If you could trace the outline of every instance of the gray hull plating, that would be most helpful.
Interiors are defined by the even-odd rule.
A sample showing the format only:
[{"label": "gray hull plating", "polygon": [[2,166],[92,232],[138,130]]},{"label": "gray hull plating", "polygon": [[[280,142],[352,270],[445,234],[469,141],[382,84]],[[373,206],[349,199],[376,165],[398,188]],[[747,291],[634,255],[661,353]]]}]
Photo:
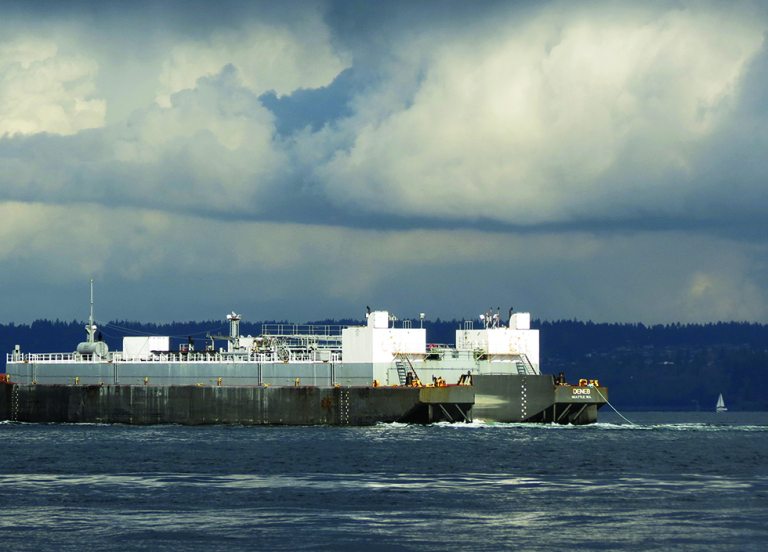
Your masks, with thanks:
[{"label": "gray hull plating", "polygon": [[475,390],[468,386],[452,386],[443,388],[303,387],[242,387],[87,385],[0,384],[0,419],[37,423],[84,423],[169,424],[199,425],[210,424],[271,425],[370,425],[381,422],[431,423],[441,421],[470,421]]},{"label": "gray hull plating", "polygon": [[476,399],[473,414],[474,420],[494,422],[531,422],[572,424],[579,425],[593,423],[597,420],[597,411],[608,401],[608,389],[603,387],[563,386],[555,384],[554,376],[549,375],[473,375],[473,382]]},{"label": "gray hull plating", "polygon": [[[148,361],[144,362],[72,362],[68,363],[16,362],[7,364],[8,380],[19,385],[20,392],[30,397],[29,416],[25,421],[109,421],[121,423],[147,423],[340,424],[339,409],[349,401],[359,401],[349,425],[361,425],[383,421],[406,420],[419,402],[407,397],[419,395],[419,388],[371,387],[378,375],[386,386],[395,383],[397,372],[385,364],[348,363],[166,362]],[[549,422],[583,424],[596,422],[598,409],[608,402],[607,388],[556,385],[553,376],[488,373],[492,370],[513,370],[512,366],[478,362],[472,365],[472,418],[489,422]],[[460,374],[466,373],[467,365],[454,366],[450,363],[424,362],[417,370],[427,383],[432,376],[445,375],[457,381]],[[448,414],[436,406],[418,415],[419,421],[464,420],[466,409]],[[55,392],[36,392],[41,386],[61,388]],[[7,419],[20,419],[7,414]]]}]

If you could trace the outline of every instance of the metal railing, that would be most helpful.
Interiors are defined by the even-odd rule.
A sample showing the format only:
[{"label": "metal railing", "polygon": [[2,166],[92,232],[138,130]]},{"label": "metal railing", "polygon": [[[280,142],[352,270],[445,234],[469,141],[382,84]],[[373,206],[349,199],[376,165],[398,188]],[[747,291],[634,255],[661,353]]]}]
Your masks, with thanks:
[{"label": "metal railing", "polygon": [[283,336],[287,337],[298,336],[304,336],[309,337],[313,336],[324,337],[341,337],[342,331],[346,326],[338,325],[310,325],[288,324],[262,324],[262,336]]},{"label": "metal railing", "polygon": [[102,358],[97,355],[82,355],[78,353],[8,353],[6,357],[6,364],[25,363],[50,364],[64,364],[90,362],[103,363],[150,363],[155,362],[178,363],[231,363],[235,362],[248,363],[266,363],[279,362],[300,363],[341,362],[341,353],[337,351],[293,351],[287,350],[284,358],[279,357],[278,351],[237,353],[203,352],[183,352],[153,353],[145,356],[127,355],[120,351],[110,352]]},{"label": "metal railing", "polygon": [[67,363],[82,362],[85,357],[90,358],[90,355],[81,355],[77,353],[7,353],[6,360],[6,364],[36,362],[53,363]]}]

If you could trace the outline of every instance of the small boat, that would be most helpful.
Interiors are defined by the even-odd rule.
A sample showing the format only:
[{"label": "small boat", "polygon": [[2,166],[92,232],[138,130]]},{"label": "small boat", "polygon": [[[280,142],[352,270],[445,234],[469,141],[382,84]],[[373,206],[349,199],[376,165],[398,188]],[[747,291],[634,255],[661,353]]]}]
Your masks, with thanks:
[{"label": "small boat", "polygon": [[716,407],[716,412],[725,412],[727,411],[727,407],[725,406],[722,393],[719,396]]}]

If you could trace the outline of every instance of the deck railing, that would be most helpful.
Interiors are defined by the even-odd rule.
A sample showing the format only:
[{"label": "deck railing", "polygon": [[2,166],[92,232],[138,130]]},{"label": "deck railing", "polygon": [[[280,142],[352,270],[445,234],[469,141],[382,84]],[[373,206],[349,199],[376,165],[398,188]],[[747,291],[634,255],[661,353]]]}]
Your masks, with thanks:
[{"label": "deck railing", "polygon": [[127,355],[120,351],[110,352],[103,358],[96,355],[84,355],[77,353],[8,353],[6,357],[6,364],[22,363],[55,364],[81,363],[86,362],[109,363],[143,363],[147,362],[190,363],[263,363],[281,362],[298,363],[329,362],[336,363],[341,362],[341,353],[337,351],[304,351],[298,352],[289,350],[281,353],[277,351],[245,353],[239,354],[212,352],[179,352],[153,353],[143,357]]},{"label": "deck railing", "polygon": [[288,324],[262,324],[262,336],[303,336],[310,337],[314,336],[321,337],[341,337],[343,329],[348,326],[336,325],[310,325]]}]

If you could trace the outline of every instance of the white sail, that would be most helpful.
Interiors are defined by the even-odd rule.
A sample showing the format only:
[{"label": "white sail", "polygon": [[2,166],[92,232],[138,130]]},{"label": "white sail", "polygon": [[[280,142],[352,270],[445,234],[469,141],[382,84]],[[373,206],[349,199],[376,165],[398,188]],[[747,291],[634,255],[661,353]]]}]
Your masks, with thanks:
[{"label": "white sail", "polygon": [[719,396],[716,407],[716,411],[719,412],[724,412],[728,410],[725,406],[722,393]]}]

